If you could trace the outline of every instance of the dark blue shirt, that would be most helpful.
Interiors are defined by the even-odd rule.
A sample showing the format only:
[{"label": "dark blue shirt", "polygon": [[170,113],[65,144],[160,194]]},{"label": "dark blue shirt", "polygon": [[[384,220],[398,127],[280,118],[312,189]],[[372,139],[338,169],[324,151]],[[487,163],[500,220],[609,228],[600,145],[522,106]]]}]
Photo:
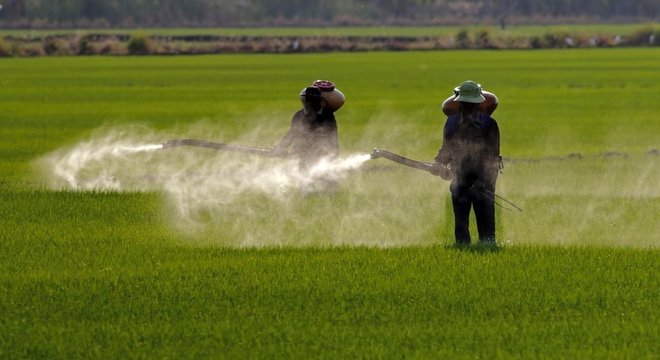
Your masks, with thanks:
[{"label": "dark blue shirt", "polygon": [[[455,115],[449,116],[445,124],[443,136],[443,144],[434,161],[450,168],[456,177],[487,178],[492,177],[493,168],[498,169],[500,161],[500,136],[497,122],[487,114],[479,112],[472,114],[465,114],[459,113]],[[497,177],[497,169],[493,176]]]}]

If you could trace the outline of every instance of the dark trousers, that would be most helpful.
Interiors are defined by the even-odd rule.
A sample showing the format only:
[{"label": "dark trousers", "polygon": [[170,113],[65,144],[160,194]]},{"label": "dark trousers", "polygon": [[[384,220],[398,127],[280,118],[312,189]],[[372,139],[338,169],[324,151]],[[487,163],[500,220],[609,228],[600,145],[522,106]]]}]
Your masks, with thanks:
[{"label": "dark trousers", "polygon": [[468,188],[463,188],[456,186],[452,186],[451,191],[455,225],[455,238],[457,244],[470,244],[469,219],[470,211],[473,206],[474,209],[479,237],[480,242],[495,242],[495,206],[494,197],[487,192],[494,193],[494,186],[478,187],[476,185]]}]

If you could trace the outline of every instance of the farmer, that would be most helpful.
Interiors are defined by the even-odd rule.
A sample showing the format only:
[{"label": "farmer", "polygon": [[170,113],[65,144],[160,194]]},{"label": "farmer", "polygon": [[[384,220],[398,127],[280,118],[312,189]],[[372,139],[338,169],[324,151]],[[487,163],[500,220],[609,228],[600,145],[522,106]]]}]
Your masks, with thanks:
[{"label": "farmer", "polygon": [[444,127],[443,144],[434,161],[449,168],[449,173],[442,173],[440,166],[436,174],[451,180],[450,188],[455,222],[455,238],[457,244],[470,244],[469,217],[471,207],[474,207],[480,242],[495,244],[495,185],[501,165],[499,128],[495,120],[479,109],[479,104],[485,101],[480,85],[472,81],[465,81],[460,86],[455,101],[459,102],[459,108],[457,113],[448,117]]},{"label": "farmer", "polygon": [[275,147],[276,151],[289,154],[298,159],[301,169],[308,169],[323,159],[334,160],[339,156],[339,138],[337,134],[337,124],[334,113],[328,108],[325,100],[321,95],[321,89],[314,86],[309,86],[299,95],[303,104],[303,108],[294,114],[291,123],[289,130]]},{"label": "farmer", "polygon": [[304,89],[300,96],[304,107],[293,115],[289,131],[273,149],[277,152],[290,155],[299,160],[300,170],[307,171],[323,159],[333,161],[339,156],[338,134],[336,121],[333,111],[328,106],[326,99],[322,97],[321,89],[315,86],[311,86]]}]

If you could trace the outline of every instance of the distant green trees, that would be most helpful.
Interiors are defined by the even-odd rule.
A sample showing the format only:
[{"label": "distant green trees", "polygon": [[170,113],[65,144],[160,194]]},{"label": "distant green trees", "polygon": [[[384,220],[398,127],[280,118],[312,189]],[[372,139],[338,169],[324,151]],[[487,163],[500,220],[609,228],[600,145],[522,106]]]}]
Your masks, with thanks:
[{"label": "distant green trees", "polygon": [[562,21],[568,19],[586,21],[603,20],[656,20],[660,15],[660,2],[656,0],[425,0],[260,0],[29,0],[0,0],[3,7],[0,13],[0,26],[132,26],[203,26],[274,25],[333,25],[400,24],[404,25],[423,24],[457,24],[477,21],[495,23],[515,22],[520,23],[530,22],[532,18],[536,21]]}]

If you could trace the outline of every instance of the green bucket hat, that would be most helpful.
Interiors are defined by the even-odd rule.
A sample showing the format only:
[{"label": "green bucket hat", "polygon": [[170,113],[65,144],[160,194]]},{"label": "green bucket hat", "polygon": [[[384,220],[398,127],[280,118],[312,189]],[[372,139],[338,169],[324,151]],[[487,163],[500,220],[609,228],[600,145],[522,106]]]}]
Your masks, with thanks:
[{"label": "green bucket hat", "polygon": [[458,96],[454,100],[454,101],[474,103],[481,103],[486,100],[481,93],[481,87],[476,83],[472,81],[465,81],[459,86],[458,91]]}]

